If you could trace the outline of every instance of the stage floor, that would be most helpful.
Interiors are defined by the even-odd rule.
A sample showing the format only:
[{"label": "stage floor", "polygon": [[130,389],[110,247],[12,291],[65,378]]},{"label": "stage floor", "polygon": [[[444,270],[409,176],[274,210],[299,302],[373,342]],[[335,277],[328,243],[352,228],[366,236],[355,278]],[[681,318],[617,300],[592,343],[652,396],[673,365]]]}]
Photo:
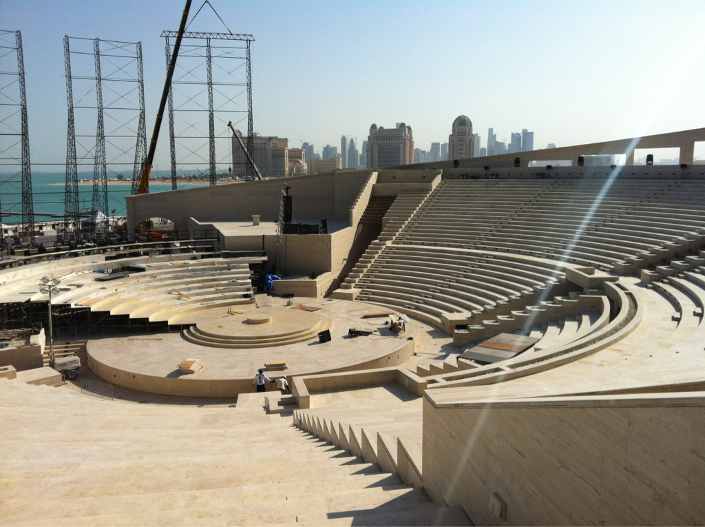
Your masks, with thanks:
[{"label": "stage floor", "polygon": [[[89,341],[87,350],[89,366],[103,380],[125,387],[146,392],[188,396],[225,396],[254,390],[253,381],[256,370],[271,362],[286,362],[286,370],[267,372],[270,377],[299,375],[350,369],[365,369],[396,365],[409,359],[410,337],[414,336],[418,328],[413,321],[408,325],[406,334],[398,336],[391,333],[385,325],[387,317],[361,319],[364,314],[392,312],[385,308],[364,303],[330,299],[300,303],[310,308],[318,305],[320,310],[309,312],[302,310],[298,302],[288,308],[282,299],[271,298],[272,306],[247,311],[246,316],[283,311],[288,320],[298,319],[305,314],[316,320],[325,320],[329,325],[332,341],[320,344],[315,334],[306,341],[278,346],[258,347],[239,349],[197,345],[185,340],[180,333],[163,333],[138,336],[95,339]],[[206,318],[198,322],[200,328],[217,328],[220,335],[236,335],[236,322],[227,329],[223,313],[213,313],[213,322]],[[194,374],[182,374],[177,365],[186,358],[197,359],[205,366]],[[346,338],[349,328],[375,331],[372,335],[353,338]],[[240,324],[252,337],[253,326]]]}]

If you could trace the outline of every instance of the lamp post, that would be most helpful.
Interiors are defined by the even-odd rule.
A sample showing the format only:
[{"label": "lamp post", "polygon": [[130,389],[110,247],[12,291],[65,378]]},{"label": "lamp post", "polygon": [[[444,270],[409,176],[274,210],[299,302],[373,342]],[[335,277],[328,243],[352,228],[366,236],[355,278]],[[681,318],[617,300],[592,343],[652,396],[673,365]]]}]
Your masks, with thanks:
[{"label": "lamp post", "polygon": [[40,293],[41,292],[48,295],[48,319],[49,341],[49,351],[50,365],[54,366],[53,335],[52,306],[52,295],[59,290],[60,279],[45,276],[40,279],[39,286]]}]

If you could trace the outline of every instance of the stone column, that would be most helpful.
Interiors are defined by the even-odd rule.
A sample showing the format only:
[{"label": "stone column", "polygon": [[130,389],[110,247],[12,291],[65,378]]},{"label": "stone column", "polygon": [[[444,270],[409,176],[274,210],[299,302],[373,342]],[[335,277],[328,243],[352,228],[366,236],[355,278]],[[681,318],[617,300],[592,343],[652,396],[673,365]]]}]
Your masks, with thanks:
[{"label": "stone column", "polygon": [[688,141],[680,145],[679,163],[682,164],[692,165],[694,158],[694,141]]},{"label": "stone column", "polygon": [[625,152],[626,157],[625,164],[626,165],[634,165],[634,149],[630,149],[632,150]]}]

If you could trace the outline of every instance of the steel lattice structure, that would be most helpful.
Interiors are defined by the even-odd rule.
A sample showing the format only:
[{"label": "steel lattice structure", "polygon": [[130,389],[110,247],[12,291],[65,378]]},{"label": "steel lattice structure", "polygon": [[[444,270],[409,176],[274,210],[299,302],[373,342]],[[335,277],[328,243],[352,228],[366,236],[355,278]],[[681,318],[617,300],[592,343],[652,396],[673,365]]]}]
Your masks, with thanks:
[{"label": "steel lattice structure", "polygon": [[[21,183],[21,232],[31,244],[34,228],[34,216],[27,106],[22,36],[20,31],[0,30],[0,166],[19,166],[19,171],[8,178],[4,178],[3,184]],[[19,180],[11,178],[19,176]]]},{"label": "steel lattice structure", "polygon": [[[208,179],[211,185],[216,184],[218,178],[217,167],[232,166],[232,137],[227,130],[227,121],[232,121],[235,126],[247,124],[247,150],[254,156],[252,97],[251,43],[255,40],[253,35],[239,33],[185,32],[177,65],[177,75],[172,81],[168,101],[169,132],[172,188],[177,189],[177,166],[184,165],[196,170],[198,166],[207,167]],[[161,35],[165,40],[166,63],[169,64],[176,31],[163,31]],[[249,165],[243,165],[242,172],[250,179],[256,178]],[[177,143],[180,154],[186,152],[185,158],[177,160]],[[183,114],[183,118],[176,123],[175,114]],[[207,123],[198,118],[207,113]]]},{"label": "steel lattice structure", "polygon": [[[68,116],[65,194],[65,232],[76,239],[80,238],[80,217],[90,216],[90,237],[106,233],[109,227],[110,208],[108,188],[109,179],[122,179],[134,189],[143,163],[146,150],[146,135],[143,68],[141,43],[64,35],[64,54]],[[79,190],[80,185],[77,167],[90,159],[93,165],[91,202],[89,206],[81,206]]]}]

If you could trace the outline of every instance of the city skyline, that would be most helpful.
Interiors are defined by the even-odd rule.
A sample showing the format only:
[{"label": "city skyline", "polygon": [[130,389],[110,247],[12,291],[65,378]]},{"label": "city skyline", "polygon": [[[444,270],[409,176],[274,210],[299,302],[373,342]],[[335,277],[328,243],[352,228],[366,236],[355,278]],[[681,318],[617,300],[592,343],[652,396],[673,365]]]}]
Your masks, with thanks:
[{"label": "city skyline", "polygon": [[[275,9],[259,5],[216,2],[216,7],[234,31],[254,33],[253,72],[255,129],[260,135],[287,137],[293,146],[307,141],[320,146],[340,137],[340,123],[345,123],[346,134],[360,144],[370,123],[409,122],[414,128],[415,143],[425,149],[449,134],[449,123],[459,114],[468,114],[482,137],[490,126],[497,130],[498,140],[510,142],[510,133],[528,125],[540,133],[535,146],[544,147],[550,142],[565,145],[700,127],[701,113],[687,103],[698,100],[705,86],[705,74],[699,66],[704,50],[692,45],[705,15],[695,1],[676,10],[655,2],[590,3],[576,16],[570,2],[555,4],[548,10],[543,3],[526,1],[507,4],[499,11],[490,4],[383,4],[363,3],[352,8],[313,2],[304,12],[296,6],[280,2]],[[23,31],[27,77],[29,123],[33,162],[56,162],[59,171],[65,155],[66,111],[61,40],[64,34],[142,41],[144,48],[147,129],[150,134],[164,77],[163,43],[158,32],[177,25],[181,1],[158,0],[148,3],[131,0],[118,4],[93,5],[74,2],[51,3],[45,0],[4,1],[3,27]],[[406,31],[415,36],[407,53],[393,64],[375,60],[380,45],[391,46],[397,39],[384,30],[403,14]],[[168,169],[168,144],[164,127],[160,138],[155,169]],[[474,49],[463,69],[455,59],[439,52],[449,47]],[[191,29],[222,31],[222,24],[202,14]],[[523,43],[519,53],[507,53],[508,45],[499,37],[512,26],[514,39]],[[310,72],[287,84],[286,98],[282,96],[281,76],[297,70]],[[419,75],[416,65],[424,57],[433,57],[432,76]],[[365,84],[356,73],[363,69],[374,74],[375,82]],[[351,59],[344,67],[329,67],[342,52]],[[311,24],[326,20],[325,31],[311,32]],[[520,80],[528,74],[547,81],[527,84]],[[360,27],[375,38],[357,39]],[[308,107],[307,119],[300,119],[298,109]],[[432,89],[434,105],[423,104]],[[447,29],[439,37],[435,26]],[[610,13],[608,25],[603,14]]]}]

